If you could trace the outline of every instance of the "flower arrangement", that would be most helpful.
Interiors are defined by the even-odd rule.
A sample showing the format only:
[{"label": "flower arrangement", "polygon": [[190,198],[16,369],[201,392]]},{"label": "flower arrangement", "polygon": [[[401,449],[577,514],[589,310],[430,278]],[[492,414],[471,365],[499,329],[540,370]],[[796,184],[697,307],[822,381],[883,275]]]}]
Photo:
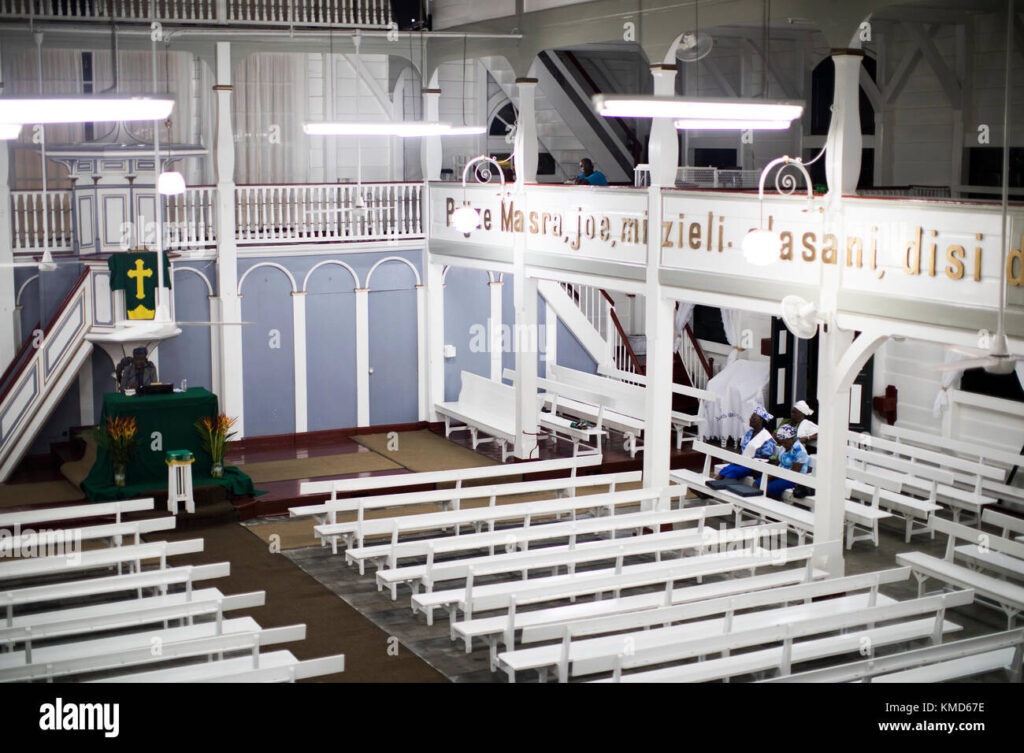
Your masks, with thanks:
[{"label": "flower arrangement", "polygon": [[220,414],[214,417],[203,417],[196,422],[195,426],[200,435],[203,448],[211,457],[212,461],[211,475],[215,478],[221,477],[223,473],[223,463],[226,443],[237,433],[231,430],[238,419],[228,417],[226,414]]},{"label": "flower arrangement", "polygon": [[135,458],[138,440],[137,436],[138,430],[136,419],[130,415],[122,417],[108,417],[101,430],[96,432],[97,444],[107,452],[114,466],[114,480],[116,486],[124,486],[126,481],[125,466]]}]

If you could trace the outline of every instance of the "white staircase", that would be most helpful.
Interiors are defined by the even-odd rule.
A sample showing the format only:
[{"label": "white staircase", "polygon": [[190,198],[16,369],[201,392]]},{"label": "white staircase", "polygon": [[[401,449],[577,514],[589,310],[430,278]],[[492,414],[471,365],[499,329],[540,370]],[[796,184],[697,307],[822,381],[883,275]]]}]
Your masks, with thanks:
[{"label": "white staircase", "polygon": [[85,339],[93,323],[93,287],[90,273],[87,269],[77,281],[64,304],[47,326],[41,340],[24,362],[14,372],[0,398],[0,481],[6,481],[69,388],[76,380],[80,369],[87,364],[94,345]]}]

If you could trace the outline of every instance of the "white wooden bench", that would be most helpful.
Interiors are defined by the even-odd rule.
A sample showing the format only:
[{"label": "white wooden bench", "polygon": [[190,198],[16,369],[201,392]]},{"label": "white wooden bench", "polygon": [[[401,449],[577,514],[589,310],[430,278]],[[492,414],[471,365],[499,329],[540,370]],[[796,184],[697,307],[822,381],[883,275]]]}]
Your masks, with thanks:
[{"label": "white wooden bench", "polygon": [[[935,530],[948,536],[947,546],[944,558],[939,558],[920,552],[897,553],[897,561],[912,568],[919,585],[919,594],[923,593],[925,581],[930,577],[954,586],[975,590],[978,603],[991,605],[1004,612],[1007,617],[1007,629],[1012,629],[1016,615],[1024,608],[1024,586],[955,563],[956,555],[970,555],[976,563],[985,561],[988,554],[999,554],[1024,562],[1024,544],[1000,537],[980,532],[972,528],[933,516],[932,523]],[[978,549],[957,547],[958,540],[967,541]]]},{"label": "white wooden bench", "polygon": [[0,513],[0,529],[13,529],[16,525],[23,529],[29,526],[37,526],[41,524],[54,524],[59,522],[76,521],[90,518],[114,516],[116,523],[122,523],[122,514],[151,510],[155,507],[153,498],[140,499],[45,508],[4,513]]},{"label": "white wooden bench", "polygon": [[[562,567],[570,574],[575,573],[580,565],[610,561],[623,562],[624,558],[645,555],[654,555],[657,562],[676,552],[681,559],[685,552],[694,551],[700,553],[708,547],[722,547],[750,542],[751,538],[784,534],[784,526],[776,525],[717,531],[711,528],[686,529],[611,540],[602,540],[571,545],[555,546],[521,552],[516,551],[489,556],[432,564],[430,570],[419,574],[418,580],[422,582],[427,593],[432,592],[439,582],[454,580],[469,580],[493,575],[519,573],[525,582],[531,570],[544,569],[556,576]],[[412,580],[407,573],[386,570],[378,572],[378,587],[390,586],[394,596],[396,583]]]},{"label": "white wooden bench", "polygon": [[[626,530],[637,536],[646,528],[656,531],[662,526],[695,521],[698,526],[684,530],[700,532],[706,519],[731,514],[732,510],[727,504],[662,512],[643,512],[600,517],[566,522],[507,528],[491,533],[441,537],[410,542],[415,548],[403,552],[401,544],[389,548],[386,567],[378,568],[376,575],[379,590],[389,586],[394,600],[397,584],[408,584],[415,594],[421,585],[429,592],[437,581],[442,580],[455,568],[484,564],[492,557],[543,552],[569,551],[589,543],[607,543],[616,540],[615,534]],[[488,554],[438,561],[437,555],[476,552],[483,547],[489,548]],[[419,564],[399,565],[397,559],[410,557],[409,551],[422,552],[427,562]],[[532,549],[531,544],[553,540],[566,542]],[[595,534],[609,534],[607,539],[599,537],[595,541],[587,542],[580,540]],[[496,545],[503,553],[495,554]]]},{"label": "white wooden bench", "polygon": [[23,645],[27,663],[32,663],[32,642],[82,636],[95,632],[119,630],[175,620],[191,623],[197,619],[206,618],[221,622],[225,612],[262,606],[265,602],[265,591],[226,596],[211,588],[216,593],[204,596],[197,595],[190,600],[161,598],[171,603],[153,605],[149,600],[129,600],[107,605],[103,613],[86,616],[70,616],[75,610],[68,610],[69,615],[60,620],[61,613],[48,613],[45,620],[22,620],[31,624],[0,628],[0,645],[12,651],[15,645]]},{"label": "white wooden bench", "polygon": [[603,599],[519,612],[513,600],[507,614],[493,617],[479,617],[457,621],[452,624],[453,634],[465,641],[468,651],[474,638],[484,639],[489,644],[491,671],[497,671],[497,655],[499,639],[507,651],[515,648],[515,633],[527,628],[548,625],[562,625],[569,621],[663,607],[797,584],[825,578],[827,571],[801,567],[759,575],[730,578],[712,582],[675,588],[673,582],[667,582],[664,590],[608,599]]},{"label": "white wooden bench", "polygon": [[824,683],[855,682],[900,683],[943,682],[962,679],[1001,669],[1008,671],[1012,682],[1021,682],[1022,654],[1024,650],[1024,628],[965,639],[831,667],[781,676],[762,681],[768,683]]},{"label": "white wooden bench", "polygon": [[[964,591],[844,610],[823,608],[817,615],[812,610],[797,608],[782,622],[708,636],[690,627],[690,640],[665,641],[672,633],[652,630],[634,636],[635,648],[628,657],[621,651],[610,659],[606,654],[594,658],[583,656],[573,662],[569,671],[571,677],[613,671],[610,682],[705,682],[773,670],[789,675],[794,664],[861,651],[866,644],[874,648],[926,638],[938,643],[944,634],[961,628],[945,619],[946,610],[971,603],[973,592]],[[712,655],[721,654],[719,658],[687,663],[683,665],[625,674],[621,671]],[[762,649],[756,647],[779,642],[783,645]],[[879,628],[876,624],[908,619]],[[754,649],[732,655],[737,649]],[[843,631],[827,637],[812,637]],[[833,600],[817,603],[828,605]]]},{"label": "white wooden bench", "polygon": [[558,397],[558,410],[595,423],[600,416],[604,427],[620,432],[625,435],[624,448],[634,457],[639,450],[643,449],[641,442],[646,426],[645,388],[606,377],[552,364],[548,366],[546,379],[537,383]]},{"label": "white wooden bench", "polygon": [[153,589],[157,592],[166,595],[170,586],[184,586],[186,595],[191,595],[195,582],[225,577],[230,574],[229,562],[205,565],[192,565],[153,570],[130,574],[76,580],[51,584],[0,590],[0,607],[4,610],[8,627],[17,624],[14,614],[15,608],[61,602],[69,600],[133,592],[141,596],[143,589]]},{"label": "white wooden bench", "polygon": [[[367,510],[414,507],[421,504],[440,505],[444,511],[450,506],[459,510],[463,499],[489,499],[491,504],[495,504],[498,497],[548,492],[559,498],[564,492],[573,497],[581,489],[597,486],[608,486],[610,491],[615,491],[618,484],[637,483],[643,479],[641,470],[617,473],[488,485],[363,497],[352,497],[347,499],[328,501],[321,504],[289,508],[290,517],[312,516],[323,524],[336,524],[338,514],[356,512],[358,518],[362,518]],[[323,538],[322,543],[326,545],[328,538]]]},{"label": "white wooden bench", "polygon": [[432,611],[437,608],[446,608],[452,623],[460,610],[470,620],[476,611],[508,610],[513,602],[519,605],[577,598],[586,595],[613,593],[617,597],[626,589],[744,571],[755,572],[760,567],[779,566],[798,561],[805,561],[813,555],[813,547],[793,547],[773,551],[753,547],[743,552],[701,555],[683,559],[624,566],[619,557],[614,567],[520,581],[475,585],[472,572],[467,579],[465,588],[417,594],[412,597],[413,612],[425,611],[428,623],[432,625]]},{"label": "white wooden bench", "polygon": [[[33,663],[28,663],[24,652],[17,651],[0,654],[0,682],[51,679],[180,659],[246,650],[256,657],[261,646],[305,640],[305,625],[263,629],[250,617],[242,617],[214,622],[122,635],[116,637],[57,644],[33,650]],[[153,645],[160,645],[160,651],[154,651]]]},{"label": "white wooden bench", "polygon": [[340,655],[300,661],[289,650],[260,653],[255,660],[251,657],[215,660],[181,667],[118,675],[89,681],[100,683],[206,683],[210,682],[259,683],[290,682],[344,672],[345,666],[344,655]]},{"label": "white wooden bench", "polygon": [[[328,502],[336,502],[339,494],[357,495],[375,491],[413,487],[453,484],[459,490],[465,482],[498,479],[519,475],[524,477],[534,474],[569,471],[571,477],[576,477],[578,470],[602,465],[602,457],[593,455],[586,455],[577,457],[523,462],[508,466],[499,465],[359,478],[336,479],[324,481],[304,482],[300,484],[300,496],[329,495]],[[308,506],[303,514],[315,515],[328,513],[328,507]]]},{"label": "white wooden bench", "polygon": [[354,521],[331,524],[322,524],[314,527],[315,533],[321,537],[335,537],[332,545],[336,547],[336,539],[342,539],[348,547],[355,542],[361,547],[367,537],[390,535],[394,544],[401,534],[451,528],[457,533],[463,525],[473,526],[478,533],[485,524],[493,531],[496,522],[523,519],[527,528],[536,519],[568,514],[575,518],[578,513],[588,510],[603,509],[612,514],[617,506],[650,503],[676,496],[671,489],[638,489],[626,491],[498,505],[492,503],[488,507],[473,508],[373,519],[358,518]]},{"label": "white wooden bench", "polygon": [[592,535],[613,537],[624,532],[639,532],[646,528],[658,531],[662,526],[699,521],[704,518],[733,514],[731,505],[711,505],[666,511],[650,511],[561,522],[541,523],[527,528],[513,525],[490,532],[431,538],[346,549],[345,555],[351,564],[374,561],[380,569],[386,561],[388,568],[396,568],[403,559],[451,554],[486,549],[493,555],[496,547],[508,550],[515,548],[527,550],[537,542],[576,538]]},{"label": "white wooden bench", "polygon": [[902,483],[899,479],[858,468],[849,465],[846,470],[847,480],[846,485],[851,497],[866,498],[871,506],[887,510],[904,521],[904,543],[909,543],[913,535],[919,533],[932,533],[928,523],[930,516],[942,508],[939,504],[903,493]]},{"label": "white wooden bench", "polygon": [[142,543],[141,535],[175,529],[175,520],[174,515],[128,522],[104,524],[72,528],[63,528],[42,530],[24,529],[17,523],[13,528],[13,534],[9,536],[0,535],[0,557],[8,557],[16,553],[49,551],[58,546],[80,546],[82,541],[110,540],[113,545],[120,546],[125,537],[131,538],[135,544]]},{"label": "white wooden bench", "polygon": [[106,549],[76,552],[71,554],[37,558],[29,558],[0,563],[0,581],[75,573],[79,571],[116,566],[120,569],[125,562],[137,572],[141,568],[141,561],[149,559],[158,559],[160,568],[166,568],[168,557],[203,551],[203,539],[193,539],[173,542],[162,541],[116,547]]},{"label": "white wooden bench", "polygon": [[[871,437],[852,432],[848,434],[851,445],[860,445],[859,452],[870,449],[871,461],[881,467],[907,474],[903,481],[904,487],[918,490],[927,494],[930,502],[940,501],[950,507],[955,522],[959,522],[959,516],[964,511],[974,515],[979,525],[981,513],[984,506],[997,503],[997,498],[983,493],[983,479],[1002,479],[1002,473],[998,468],[968,461],[952,456],[877,437]],[[940,481],[936,473],[942,471],[945,479]],[[956,487],[957,481],[971,488]]]},{"label": "white wooden bench", "polygon": [[1024,534],[1024,519],[1003,513],[991,508],[986,508],[983,512],[982,519],[982,523],[992,526],[1001,530],[1000,536],[1004,538],[1009,538],[1013,537],[1020,541],[1020,537],[1016,534]]},{"label": "white wooden bench", "polygon": [[[514,446],[516,437],[515,424],[515,390],[499,381],[488,379],[466,371],[462,371],[460,392],[457,402],[445,402],[434,404],[435,411],[444,417],[446,437],[459,430],[469,430],[474,451],[482,443],[494,441],[499,445],[504,463],[509,455],[509,444]],[[452,420],[464,423],[463,427],[452,427]],[[488,435],[490,439],[480,439],[480,432]]]},{"label": "white wooden bench", "polygon": [[[894,602],[878,592],[878,586],[905,580],[911,575],[909,567],[894,570],[736,594],[712,599],[571,621],[561,624],[533,626],[522,629],[522,649],[498,655],[499,667],[508,673],[510,681],[514,681],[516,672],[559,667],[559,679],[564,682],[568,679],[570,664],[582,661],[597,663],[605,659],[604,670],[591,665],[591,671],[610,671],[617,655],[624,650],[630,654],[634,648],[645,648],[640,635],[658,634],[646,647],[652,649],[711,634],[765,627],[799,619],[825,616]],[[545,646],[527,646],[548,641],[559,641]],[[812,598],[830,597],[812,605]],[[867,589],[867,593],[855,593]]]}]

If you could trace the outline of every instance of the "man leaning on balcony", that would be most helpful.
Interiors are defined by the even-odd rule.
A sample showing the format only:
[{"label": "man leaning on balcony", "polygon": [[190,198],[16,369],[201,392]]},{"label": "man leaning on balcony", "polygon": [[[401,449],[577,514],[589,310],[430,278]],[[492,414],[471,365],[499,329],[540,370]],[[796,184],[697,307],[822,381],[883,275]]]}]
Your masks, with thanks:
[{"label": "man leaning on balcony", "polygon": [[580,172],[575,179],[575,184],[580,185],[607,186],[608,184],[606,177],[603,173],[594,169],[593,162],[588,158],[582,158],[579,163]]}]

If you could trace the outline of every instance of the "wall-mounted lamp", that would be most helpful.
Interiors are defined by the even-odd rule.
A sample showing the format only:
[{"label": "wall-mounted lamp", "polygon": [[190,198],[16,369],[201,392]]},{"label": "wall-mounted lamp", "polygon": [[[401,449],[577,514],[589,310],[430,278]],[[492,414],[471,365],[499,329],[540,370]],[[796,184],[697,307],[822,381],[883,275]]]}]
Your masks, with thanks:
[{"label": "wall-mounted lamp", "polygon": [[162,195],[179,195],[185,193],[186,189],[186,184],[183,175],[179,172],[172,171],[168,172],[162,172],[159,176],[157,183],[158,192]]},{"label": "wall-mounted lamp", "polygon": [[812,186],[810,177],[802,160],[791,158],[787,155],[769,162],[762,171],[759,180],[759,195],[760,217],[759,228],[749,231],[742,241],[742,248],[745,259],[750,263],[757,266],[766,266],[779,259],[782,243],[780,235],[775,231],[765,228],[763,212],[764,187],[767,176],[777,166],[782,165],[775,177],[775,186],[778,193],[786,195],[792,195],[797,187],[796,179],[792,174],[784,172],[792,166],[803,175],[807,190],[808,201],[813,198]]},{"label": "wall-mounted lamp", "polygon": [[[492,175],[490,166],[493,165],[498,175],[503,191],[505,184],[505,178],[500,166],[494,158],[482,155],[468,161],[463,169],[462,182],[464,193],[463,198],[464,204],[452,213],[451,220],[456,230],[464,234],[468,234],[480,226],[480,216],[478,211],[466,204],[466,186],[471,166],[477,181],[484,183],[489,182]],[[473,167],[479,163],[482,167]]]}]

